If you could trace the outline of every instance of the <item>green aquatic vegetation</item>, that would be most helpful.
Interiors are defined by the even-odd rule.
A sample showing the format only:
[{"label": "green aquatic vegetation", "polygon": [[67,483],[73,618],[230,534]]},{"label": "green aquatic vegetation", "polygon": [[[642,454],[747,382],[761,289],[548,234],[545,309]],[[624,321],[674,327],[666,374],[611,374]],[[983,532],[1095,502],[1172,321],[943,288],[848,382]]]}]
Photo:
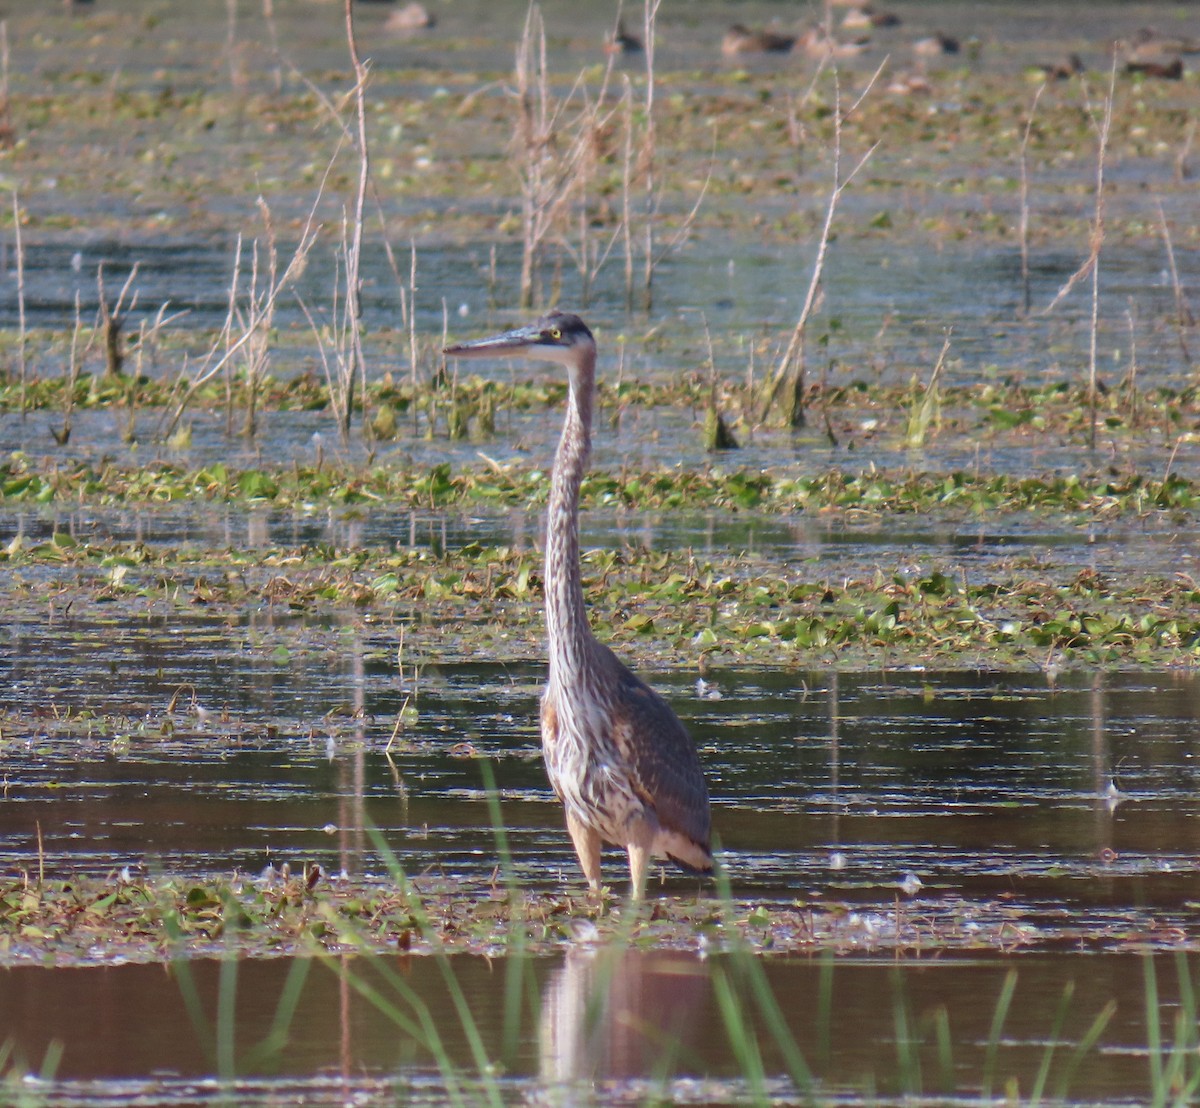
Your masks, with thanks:
[{"label": "green aquatic vegetation", "polygon": [[[676,891],[657,889],[643,906],[627,902],[607,890],[597,899],[581,889],[529,890],[509,882],[436,877],[330,878],[317,864],[270,868],[256,878],[242,874],[145,877],[116,872],[106,877],[38,878],[36,873],[0,882],[0,964],[158,961],[180,951],[188,957],[368,953],[440,956],[453,953],[550,952],[578,942],[581,927],[599,944],[618,940],[644,946],[762,954],[873,951],[928,953],[941,950],[1058,949],[1065,943],[1086,941],[1091,949],[1124,948],[1133,932],[1144,945],[1148,940],[1141,921],[1114,916],[1099,928],[1083,918],[1064,918],[1051,927],[1034,906],[1023,909],[1005,902],[973,902],[967,917],[956,898],[933,898],[860,914],[861,905],[821,896],[765,903],[677,880]],[[1152,949],[1191,951],[1196,942],[1182,930],[1163,928]]]},{"label": "green aquatic vegetation", "polygon": [[[1050,563],[1000,562],[979,579],[963,577],[951,562],[888,574],[866,564],[843,564],[834,580],[806,564],[784,567],[754,555],[628,550],[592,550],[584,553],[584,582],[597,632],[641,664],[757,664],[770,665],[916,663],[955,667],[1004,664],[1027,668],[1053,657],[1057,664],[1194,665],[1200,661],[1200,586],[1185,576],[1149,572],[1115,579],[1090,570],[1055,570]],[[277,606],[313,618],[342,611],[392,625],[419,627],[421,650],[437,657],[465,657],[501,636],[508,658],[538,658],[542,650],[540,557],[530,550],[474,545],[439,554],[426,548],[313,548],[219,551],[80,541],[60,534],[34,547],[13,543],[3,555],[12,570],[9,591],[15,606],[44,603],[47,581],[42,573],[25,582],[24,570],[53,569],[53,607],[81,614],[101,602],[162,611],[163,600],[188,621],[201,609],[212,619],[231,618],[248,607]]]},{"label": "green aquatic vegetation", "polygon": [[[946,474],[904,471],[830,469],[817,474],[797,473],[783,466],[770,470],[707,468],[693,472],[674,467],[648,472],[590,473],[583,482],[580,501],[585,509],[770,510],[781,513],[841,511],[876,515],[946,513],[956,517],[1034,511],[1055,513],[1082,520],[1170,511],[1193,512],[1200,508],[1200,483],[1177,473],[1159,479],[1136,474],[1017,476],[959,471]],[[79,461],[63,464],[17,452],[0,464],[0,500],[40,503],[155,504],[189,499],[306,509],[323,504],[373,504],[440,509],[476,503],[543,505],[549,492],[549,471],[491,464],[456,470],[447,462],[416,470],[377,463],[363,467],[332,464],[236,469],[219,462],[193,469],[180,464],[162,462],[140,465]]]}]

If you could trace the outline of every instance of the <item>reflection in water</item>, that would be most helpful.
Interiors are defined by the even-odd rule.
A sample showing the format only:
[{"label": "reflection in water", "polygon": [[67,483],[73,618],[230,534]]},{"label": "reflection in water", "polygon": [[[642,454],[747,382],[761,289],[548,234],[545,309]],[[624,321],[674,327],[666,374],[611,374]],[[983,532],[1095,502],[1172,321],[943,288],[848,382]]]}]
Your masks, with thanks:
[{"label": "reflection in water", "polygon": [[[202,610],[133,620],[66,614],[15,623],[0,668],[6,689],[6,796],[0,808],[0,866],[20,873],[40,847],[47,874],[108,873],[125,866],[187,874],[317,863],[326,873],[383,874],[384,868],[366,827],[377,826],[407,872],[478,881],[490,878],[498,858],[479,754],[493,762],[516,879],[529,889],[561,888],[577,874],[539,756],[535,719],[541,666],[488,663],[423,665],[417,711],[395,730],[413,687],[397,670],[398,629],[357,619],[318,620],[271,606],[234,622]],[[889,904],[897,884],[913,873],[929,895],[1005,896],[1038,905],[1095,903],[1174,911],[1189,901],[1200,865],[1199,677],[1181,672],[1127,676],[1062,675],[1052,688],[1038,674],[716,671],[707,674],[723,695],[698,700],[688,674],[662,674],[658,680],[695,736],[713,781],[714,822],[737,895],[789,902],[826,897]],[[696,882],[672,877],[664,888],[692,894]]]},{"label": "reflection in water", "polygon": [[[621,946],[570,946],[560,967],[550,974],[543,993],[540,1035],[540,1076],[550,1086],[658,1077],[696,1065],[695,1031],[704,1014],[709,990],[707,969],[690,953],[666,950],[636,950]],[[679,1066],[686,1046],[687,1065]]]},{"label": "reflection in water", "polygon": [[[1021,956],[945,954],[935,958],[754,958],[778,1006],[777,1019],[768,1020],[740,957],[602,947],[545,959],[420,958],[268,959],[235,963],[201,959],[169,967],[133,964],[75,969],[35,966],[0,969],[0,1035],[12,1073],[34,1070],[61,1051],[52,1082],[24,1084],[19,1102],[46,1104],[303,1104],[484,1103],[748,1102],[755,1086],[737,1036],[753,1044],[766,1090],[788,1102],[802,1099],[800,1058],[815,1080],[819,1103],[867,1104],[946,1095],[958,1103],[995,1103],[980,1090],[1009,1090],[1012,1102],[1030,1094],[1044,1065],[1047,1091],[1066,1092],[1071,1103],[1149,1103],[1150,1097],[1146,980],[1152,970],[1158,990],[1164,1066],[1178,1066],[1182,1081],[1197,1076],[1193,1029],[1182,1028],[1182,1048],[1173,1047],[1173,1013],[1186,1012],[1198,968],[1184,959],[1118,951],[1102,957],[1070,949]],[[1099,1042],[1074,1056],[1099,1017]],[[996,1026],[998,999],[1011,986],[1012,1002]]]}]

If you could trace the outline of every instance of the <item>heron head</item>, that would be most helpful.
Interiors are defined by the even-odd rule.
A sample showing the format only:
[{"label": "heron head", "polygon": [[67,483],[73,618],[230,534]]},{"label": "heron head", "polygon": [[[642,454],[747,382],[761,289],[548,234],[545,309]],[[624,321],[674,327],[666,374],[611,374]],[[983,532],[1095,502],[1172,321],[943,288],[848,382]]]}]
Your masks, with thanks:
[{"label": "heron head", "polygon": [[467,358],[524,356],[553,362],[568,367],[574,374],[586,366],[594,366],[595,354],[595,341],[589,329],[577,315],[554,310],[543,316],[533,323],[487,338],[446,346],[442,353],[454,357]]}]

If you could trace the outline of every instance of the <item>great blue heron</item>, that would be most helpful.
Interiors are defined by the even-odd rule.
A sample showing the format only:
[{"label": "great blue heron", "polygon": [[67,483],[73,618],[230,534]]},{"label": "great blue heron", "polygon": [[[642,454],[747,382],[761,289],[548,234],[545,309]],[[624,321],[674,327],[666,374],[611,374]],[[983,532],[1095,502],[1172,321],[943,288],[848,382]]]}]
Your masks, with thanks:
[{"label": "great blue heron", "polygon": [[547,515],[544,586],[550,672],[541,700],[541,729],[544,759],[550,782],[565,807],[567,827],[591,891],[600,890],[600,856],[603,841],[626,848],[634,897],[642,895],[650,858],[665,855],[688,870],[711,871],[709,797],[697,753],[688,732],[666,701],[618,660],[611,650],[596,639],[587,621],[579,556],[578,517],[580,488],[589,455],[595,386],[596,344],[588,327],[576,316],[554,310],[532,324],[491,337],[447,347],[443,353],[462,358],[525,356],[564,365],[570,383],[566,417],[554,463]]}]

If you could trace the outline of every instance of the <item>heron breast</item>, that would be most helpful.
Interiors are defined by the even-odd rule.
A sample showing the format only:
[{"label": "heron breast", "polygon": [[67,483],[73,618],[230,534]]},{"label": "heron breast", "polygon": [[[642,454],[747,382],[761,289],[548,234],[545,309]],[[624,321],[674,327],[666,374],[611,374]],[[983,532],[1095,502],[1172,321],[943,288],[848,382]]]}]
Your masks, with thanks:
[{"label": "heron breast", "polygon": [[548,690],[543,699],[541,713],[543,752],[548,777],[555,791],[573,817],[598,831],[608,842],[621,843],[626,839],[625,830],[633,818],[644,814],[647,805],[635,789],[614,734],[613,721],[598,704],[573,704],[564,701]]}]

